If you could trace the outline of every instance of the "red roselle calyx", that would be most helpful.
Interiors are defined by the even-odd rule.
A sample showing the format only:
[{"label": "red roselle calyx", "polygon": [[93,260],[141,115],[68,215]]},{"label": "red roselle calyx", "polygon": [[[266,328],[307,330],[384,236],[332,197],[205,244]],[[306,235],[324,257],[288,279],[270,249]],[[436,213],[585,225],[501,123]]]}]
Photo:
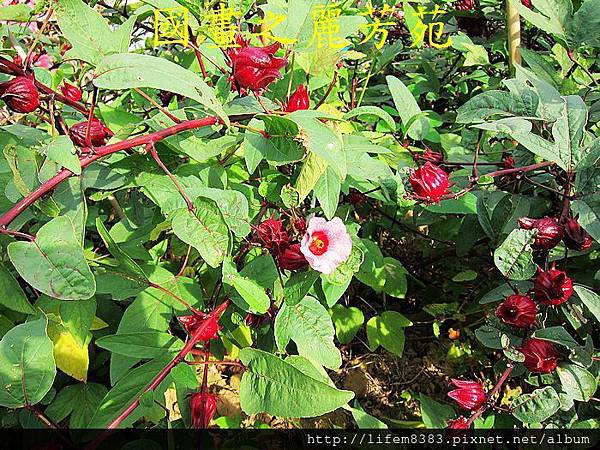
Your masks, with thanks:
[{"label": "red roselle calyx", "polygon": [[218,323],[219,319],[219,316],[213,316],[206,314],[194,314],[196,315],[184,316],[179,316],[178,319],[190,336],[194,335],[200,326],[206,322],[207,325],[198,337],[198,341],[206,342],[212,339],[216,339],[221,328]]},{"label": "red roselle calyx", "polygon": [[300,84],[293,93],[288,100],[286,108],[286,112],[293,112],[299,110],[305,110],[309,109],[310,103],[308,92],[306,85]]},{"label": "red roselle calyx", "polygon": [[451,382],[458,388],[449,392],[448,396],[455,400],[462,408],[469,410],[475,410],[480,408],[486,401],[486,395],[483,389],[482,383],[477,381],[452,379]]},{"label": "red roselle calyx", "polygon": [[454,7],[458,10],[467,11],[476,9],[475,8],[475,0],[460,0],[456,2],[455,1]]},{"label": "red roselle calyx", "polygon": [[531,0],[521,0],[521,3],[525,6],[530,9],[534,8],[533,7]]},{"label": "red roselle calyx", "polygon": [[230,78],[233,87],[241,93],[248,91],[259,93],[265,89],[274,81],[283,77],[279,70],[287,64],[287,59],[275,57],[274,55],[280,47],[279,42],[265,47],[259,47],[249,46],[248,41],[238,36],[237,41],[239,47],[228,49],[226,52],[229,59],[228,63],[232,68],[232,74]]},{"label": "red roselle calyx", "polygon": [[9,109],[18,113],[29,113],[34,111],[39,107],[40,103],[39,95],[34,82],[31,78],[24,76],[17,76],[11,80],[0,84],[0,97],[6,104]]},{"label": "red roselle calyx", "polygon": [[553,266],[550,270],[546,271],[539,270],[538,274],[535,280],[533,290],[535,295],[535,299],[545,305],[559,305],[567,301],[573,293],[573,286],[572,281],[565,272],[557,269]]},{"label": "red roselle calyx", "polygon": [[92,118],[89,128],[89,139],[86,139],[87,136],[88,122],[81,122],[72,126],[70,130],[70,137],[74,144],[81,147],[97,147],[105,144],[107,138],[114,134],[97,118]]},{"label": "red roselle calyx", "polygon": [[290,238],[287,232],[283,226],[283,222],[281,220],[277,220],[272,217],[257,225],[256,233],[266,248],[275,254],[277,254],[288,246]]},{"label": "red roselle calyx", "polygon": [[417,154],[417,158],[422,160],[427,161],[434,163],[438,163],[442,162],[444,157],[442,153],[438,152],[436,152],[428,148],[427,148],[425,152]]},{"label": "red roselle calyx", "polygon": [[564,228],[559,223],[557,219],[553,217],[546,217],[539,219],[533,219],[525,217],[518,219],[518,221],[520,228],[527,230],[537,229],[537,235],[533,247],[539,249],[549,250],[553,248],[563,239],[564,233]]},{"label": "red roselle calyx", "polygon": [[460,416],[456,419],[452,419],[448,420],[448,424],[449,424],[448,428],[453,429],[467,429],[469,428],[468,421],[464,416]]},{"label": "red roselle calyx", "polygon": [[190,404],[192,423],[193,428],[200,429],[206,429],[215,415],[216,409],[217,395],[205,392],[198,392],[191,395]]},{"label": "red roselle calyx", "polygon": [[352,189],[346,198],[354,207],[359,206],[363,204],[367,201],[367,196],[361,192]]},{"label": "red roselle calyx", "polygon": [[577,219],[573,218],[567,218],[565,225],[565,229],[564,242],[567,248],[579,251],[587,251],[593,244],[593,238],[582,228]]},{"label": "red roselle calyx", "polygon": [[559,354],[555,346],[551,342],[534,338],[529,338],[522,346],[520,350],[525,356],[524,366],[533,373],[551,373],[556,367],[558,363]]},{"label": "red roselle calyx", "polygon": [[306,267],[308,263],[306,259],[300,249],[300,243],[296,243],[292,244],[283,250],[276,258],[280,269],[295,270],[301,269]]},{"label": "red roselle calyx", "polygon": [[66,82],[64,82],[60,89],[61,89],[62,94],[68,99],[72,101],[77,102],[81,100],[82,96],[82,91],[78,88],[77,87]]},{"label": "red roselle calyx", "polygon": [[520,328],[525,328],[531,326],[535,321],[538,310],[536,304],[529,296],[516,294],[507,297],[503,303],[496,309],[496,315],[503,323]]},{"label": "red roselle calyx", "polygon": [[410,169],[409,180],[410,183],[417,196],[431,202],[439,202],[442,196],[448,193],[449,181],[447,173],[442,169],[428,161],[422,166],[416,169]]}]

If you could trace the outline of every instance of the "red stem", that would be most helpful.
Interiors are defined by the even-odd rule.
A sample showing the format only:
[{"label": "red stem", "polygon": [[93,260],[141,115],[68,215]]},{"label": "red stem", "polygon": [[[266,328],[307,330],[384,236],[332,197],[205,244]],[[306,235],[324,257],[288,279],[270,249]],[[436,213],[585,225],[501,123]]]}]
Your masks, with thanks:
[{"label": "red stem", "polygon": [[[205,320],[198,328],[194,334],[190,338],[184,347],[155,377],[145,390],[116,418],[107,426],[107,429],[115,429],[136,409],[140,402],[141,397],[146,393],[157,388],[168,375],[173,368],[178,364],[183,361],[185,357],[195,346],[199,342],[199,338],[207,327],[211,325],[209,320]],[[225,311],[230,304],[230,300],[227,299],[222,303],[209,314],[207,319],[218,317]]]},{"label": "red stem", "polygon": [[[82,171],[94,162],[102,158],[117,152],[153,142],[156,142],[181,132],[203,127],[213,125],[220,121],[217,117],[213,116],[201,119],[196,119],[180,123],[147,135],[140,136],[113,144],[99,147],[94,149],[94,152],[81,157],[80,160]],[[67,169],[62,169],[59,173],[41,185],[21,200],[8,211],[0,217],[0,228],[5,228],[31,205],[39,199],[56,188],[60,183],[74,175],[74,173]]]}]

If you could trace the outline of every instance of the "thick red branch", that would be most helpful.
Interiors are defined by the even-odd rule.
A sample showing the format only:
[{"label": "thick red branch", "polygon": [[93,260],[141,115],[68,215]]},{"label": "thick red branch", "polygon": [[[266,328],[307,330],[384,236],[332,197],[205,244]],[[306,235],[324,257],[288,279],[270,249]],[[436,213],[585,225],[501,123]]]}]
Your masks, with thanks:
[{"label": "thick red branch", "polygon": [[[154,143],[181,132],[216,124],[220,119],[214,116],[201,119],[196,119],[180,123],[147,135],[140,136],[113,144],[95,148],[94,152],[81,157],[80,162],[82,170],[83,170],[95,161],[120,151],[142,145],[146,145],[150,143]],[[16,204],[10,210],[0,217],[0,229],[6,229],[15,218],[16,218],[36,201],[56,188],[62,182],[74,175],[74,173],[67,169],[62,169],[59,173],[41,185]]]}]

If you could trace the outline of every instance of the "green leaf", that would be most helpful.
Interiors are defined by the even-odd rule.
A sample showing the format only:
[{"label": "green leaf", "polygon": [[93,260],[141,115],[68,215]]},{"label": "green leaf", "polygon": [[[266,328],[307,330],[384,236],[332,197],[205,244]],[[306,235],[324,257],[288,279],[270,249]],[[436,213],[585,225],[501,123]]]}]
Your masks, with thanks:
[{"label": "green leaf", "polygon": [[375,417],[365,412],[358,401],[356,399],[354,402],[355,407],[345,407],[345,409],[350,411],[355,421],[360,429],[388,429],[388,426],[386,424]]},{"label": "green leaf", "polygon": [[596,391],[597,387],[597,383],[595,378],[587,369],[575,364],[560,364],[556,370],[562,385],[562,389],[572,400],[585,402],[589,401]]},{"label": "green leaf", "polygon": [[264,314],[270,306],[270,300],[266,293],[264,288],[256,281],[238,273],[234,263],[231,258],[226,258],[223,263],[223,283],[234,288],[241,297],[232,297],[232,300],[241,308],[251,313]]},{"label": "green leaf", "polygon": [[407,131],[408,135],[415,140],[421,140],[425,138],[429,132],[430,127],[428,119],[422,114],[417,102],[408,88],[397,78],[393,76],[387,76],[386,79],[394,104],[400,116],[402,122]]},{"label": "green leaf", "polygon": [[16,326],[6,333],[0,342],[0,392],[0,405],[9,408],[19,408],[28,405],[36,405],[50,391],[56,374],[56,369],[53,354],[53,344],[46,334],[47,318],[42,318]]},{"label": "green leaf", "polygon": [[4,265],[0,261],[0,305],[4,306],[12,310],[26,314],[36,314],[35,308],[31,305],[22,289],[14,277]]},{"label": "green leaf", "polygon": [[[132,370],[118,382],[114,386],[105,396],[88,424],[88,428],[106,428],[109,423],[121,414],[132,401],[141,396],[144,391],[156,376],[171,360],[171,355],[166,355],[148,362]],[[142,413],[140,408],[132,413],[119,427],[124,427],[129,425],[139,418]],[[169,377],[160,385],[167,385],[170,381],[170,377]]]},{"label": "green leaf", "polygon": [[574,284],[574,290],[577,295],[582,302],[588,309],[596,319],[598,321],[600,321],[600,295],[588,288],[578,284]]},{"label": "green leaf", "polygon": [[474,123],[483,121],[492,116],[512,116],[535,117],[541,100],[533,89],[521,89],[520,93],[499,91],[493,90],[484,92],[474,97],[458,109],[457,123]]},{"label": "green leaf", "polygon": [[341,187],[341,183],[338,176],[330,166],[328,166],[323,174],[322,174],[314,188],[315,194],[324,213],[327,219],[331,220],[335,215],[338,205]]},{"label": "green leaf", "polygon": [[342,344],[346,344],[352,341],[364,323],[364,316],[361,310],[355,307],[351,307],[347,308],[339,304],[335,304],[330,310],[332,320],[335,327],[337,339]]},{"label": "green leaf", "polygon": [[0,21],[28,22],[28,21],[32,20],[33,11],[30,7],[25,4],[16,4],[10,5],[0,7]]},{"label": "green leaf", "polygon": [[217,205],[211,200],[200,197],[194,201],[194,207],[195,211],[193,213],[186,208],[175,210],[172,215],[172,225],[175,235],[184,242],[194,247],[200,254],[207,264],[213,267],[218,267],[228,253],[230,242],[230,237],[227,225]]},{"label": "green leaf", "polygon": [[51,142],[46,145],[43,151],[49,159],[53,161],[77,175],[81,174],[81,165],[79,159],[75,153],[75,148],[70,138],[64,135],[55,137]]},{"label": "green leaf", "polygon": [[389,257],[384,257],[384,269],[385,283],[382,290],[387,294],[393,297],[401,299],[405,297],[408,288],[407,279],[407,272],[403,265],[396,259]]},{"label": "green leaf", "polygon": [[512,405],[514,417],[526,424],[539,423],[544,421],[557,412],[560,407],[560,400],[558,395],[553,387],[549,386],[534,391],[530,394],[523,394],[513,401]]},{"label": "green leaf", "polygon": [[204,188],[200,190],[200,195],[214,201],[219,208],[225,222],[229,228],[236,236],[243,237],[249,234],[251,230],[249,219],[249,207],[247,198],[243,193],[235,190],[225,190],[209,188]]},{"label": "green leaf", "polygon": [[70,414],[69,427],[75,429],[81,429],[86,428],[91,418],[98,407],[102,399],[107,394],[107,389],[103,385],[96,383],[81,383],[79,384],[66,386],[58,393],[50,405],[46,408],[45,413],[55,422],[61,422]]},{"label": "green leaf", "polygon": [[34,288],[52,297],[64,300],[78,300],[87,299],[94,295],[96,288],[95,280],[85,258],[82,248],[75,234],[71,220],[67,217],[61,216],[53,219],[40,228],[34,242],[11,242],[8,247],[8,254],[17,271]]},{"label": "green leaf", "polygon": [[194,100],[201,104],[221,118],[228,125],[229,120],[222,107],[215,95],[214,90],[210,87],[196,74],[166,59],[148,55],[123,53],[106,57],[97,65],[94,83],[99,88],[116,90],[147,87],[175,93]]},{"label": "green leaf", "polygon": [[345,405],[355,396],[351,391],[339,390],[329,384],[311,377],[285,361],[273,355],[263,351],[250,348],[243,348],[240,353],[240,359],[247,369],[243,374],[240,389],[240,401],[242,410],[247,414],[266,412],[273,415],[285,417],[315,417],[325,414]]},{"label": "green leaf", "polygon": [[288,115],[300,128],[299,137],[306,149],[322,158],[333,170],[341,181],[345,179],[347,174],[346,157],[342,140],[338,134],[329,128],[317,119],[303,115],[301,110]]},{"label": "green leaf", "polygon": [[308,296],[293,305],[283,304],[277,315],[274,326],[275,340],[280,351],[284,352],[290,340],[294,341],[300,355],[326,367],[333,369],[339,368],[342,362],[340,353],[333,343],[334,329],[331,318],[323,305],[315,298]]},{"label": "green leaf", "polygon": [[500,246],[494,251],[494,261],[496,266],[504,276],[512,280],[526,280],[534,276],[536,272],[536,267],[533,261],[533,256],[531,246],[535,240],[536,230],[530,230],[514,229],[508,236]]},{"label": "green leaf", "polygon": [[569,24],[567,37],[569,41],[573,43],[571,47],[577,48],[585,43],[596,48],[600,47],[600,0],[584,0],[580,7],[574,15],[573,20]]},{"label": "green leaf", "polygon": [[600,199],[596,198],[586,198],[586,200],[576,200],[572,202],[571,207],[575,215],[580,215],[578,220],[581,226],[598,242],[600,242]]},{"label": "green leaf", "polygon": [[393,311],[384,311],[381,315],[372,317],[366,324],[367,335],[369,346],[372,351],[376,350],[380,345],[390,352],[401,357],[404,349],[404,328],[412,326],[412,322],[400,313]]},{"label": "green leaf", "polygon": [[96,345],[109,351],[121,355],[143,359],[150,359],[159,357],[168,352],[175,352],[181,350],[183,343],[180,339],[167,333],[156,331],[149,331],[139,332],[129,333],[121,333],[104,336],[96,340]]},{"label": "green leaf", "polygon": [[533,337],[545,340],[556,343],[570,349],[572,349],[578,345],[578,344],[565,329],[561,326],[555,326],[553,327],[549,327],[537,330],[533,333]]},{"label": "green leaf", "polygon": [[296,189],[299,195],[299,202],[303,201],[315,187],[320,178],[327,168],[327,162],[315,153],[309,152],[308,155],[304,161],[299,175],[296,181]]},{"label": "green leaf", "polygon": [[115,241],[110,234],[99,217],[96,217],[96,227],[100,236],[110,253],[116,258],[119,263],[119,267],[136,279],[141,286],[145,286],[149,283],[148,278],[141,267],[124,251],[121,248]]},{"label": "green leaf", "polygon": [[554,34],[559,37],[564,37],[566,32],[566,26],[572,14],[572,5],[571,0],[533,0],[532,2],[538,12],[536,12],[523,5],[520,0],[509,0],[523,18],[537,27],[549,33]]},{"label": "green leaf", "polygon": [[283,294],[286,304],[291,306],[296,304],[302,300],[308,293],[315,282],[319,277],[319,272],[310,270],[312,271],[298,272],[294,272],[285,284]]},{"label": "green leaf", "polygon": [[86,341],[95,316],[97,305],[95,298],[87,300],[82,300],[75,302],[60,302],[59,312],[62,324],[80,346],[83,346]]},{"label": "green leaf", "polygon": [[421,416],[426,427],[430,429],[441,429],[446,428],[448,424],[448,420],[453,419],[457,415],[451,406],[440,403],[434,400],[426,395],[421,393],[419,396],[420,402]]},{"label": "green leaf", "polygon": [[103,57],[112,53],[122,53],[128,51],[133,26],[136,20],[136,16],[132,16],[123,24],[113,31],[101,14],[80,0],[57,0],[53,5],[57,16],[58,24],[63,34],[71,44],[73,48],[66,53],[65,58],[70,59],[81,59],[94,65],[98,64]]},{"label": "green leaf", "polygon": [[345,114],[343,118],[347,120],[355,117],[359,117],[363,115],[368,115],[375,116],[383,120],[387,125],[389,130],[393,132],[396,130],[396,125],[391,115],[384,110],[379,107],[375,106],[361,106],[350,111]]},{"label": "green leaf", "polygon": [[292,121],[283,117],[261,116],[262,120],[254,118],[249,122],[249,126],[261,130],[265,130],[271,136],[268,138],[264,137],[261,133],[251,132],[244,133],[244,141],[242,146],[247,167],[249,172],[253,173],[260,162],[263,159],[276,166],[298,161],[302,159],[304,155],[304,149],[294,140],[298,134],[298,126]]}]

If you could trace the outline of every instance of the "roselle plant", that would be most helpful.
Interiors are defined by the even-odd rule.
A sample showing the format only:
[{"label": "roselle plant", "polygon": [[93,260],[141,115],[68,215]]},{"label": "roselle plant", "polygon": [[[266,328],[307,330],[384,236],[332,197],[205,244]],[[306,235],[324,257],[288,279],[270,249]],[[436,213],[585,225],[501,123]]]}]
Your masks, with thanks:
[{"label": "roselle plant", "polygon": [[[66,428],[228,428],[276,425],[313,427],[325,415],[335,427],[520,428],[597,428],[598,329],[599,325],[600,158],[598,49],[600,42],[600,0],[420,2],[443,7],[452,46],[414,45],[420,26],[407,2],[399,2],[390,17],[384,46],[369,38],[381,17],[364,13],[364,2],[344,1],[334,5],[340,29],[325,39],[340,45],[320,49],[312,7],[328,8],[327,2],[237,1],[239,17],[232,21],[232,47],[221,49],[198,1],[101,2],[52,0],[5,3],[1,13],[0,112],[0,416],[3,426]],[[189,10],[189,45],[152,45],[154,8],[183,7]],[[506,8],[513,7],[522,15],[522,64],[508,55]],[[261,21],[269,13],[283,15],[282,22],[267,30]]]}]

